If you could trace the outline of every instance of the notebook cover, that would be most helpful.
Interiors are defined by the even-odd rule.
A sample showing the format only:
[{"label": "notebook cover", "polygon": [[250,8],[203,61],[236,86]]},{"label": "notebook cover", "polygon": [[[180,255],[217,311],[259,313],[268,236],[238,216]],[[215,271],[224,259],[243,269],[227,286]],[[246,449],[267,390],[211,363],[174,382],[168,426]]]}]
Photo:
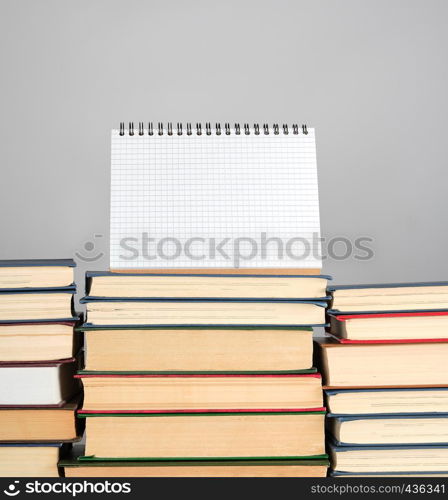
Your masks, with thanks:
[{"label": "notebook cover", "polygon": [[76,267],[76,262],[72,259],[26,259],[20,260],[0,260],[0,267],[50,267]]}]

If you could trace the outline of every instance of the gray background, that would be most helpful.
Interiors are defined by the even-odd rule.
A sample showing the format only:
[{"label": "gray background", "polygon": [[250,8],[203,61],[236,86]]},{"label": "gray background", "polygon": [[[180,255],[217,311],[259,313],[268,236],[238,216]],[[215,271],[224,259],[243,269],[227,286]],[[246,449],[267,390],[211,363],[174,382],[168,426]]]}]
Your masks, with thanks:
[{"label": "gray background", "polygon": [[[108,268],[110,130],[121,121],[303,122],[316,127],[317,139],[322,231],[325,238],[371,236],[375,257],[369,261],[327,259],[324,269],[337,283],[448,279],[444,266],[448,239],[446,228],[448,72],[447,0],[375,0],[215,1],[87,0],[72,2],[57,0],[0,1],[1,105],[0,258],[46,258],[69,257],[77,252],[90,257],[102,252],[105,256],[94,263],[82,264],[79,270]],[[87,251],[83,246],[91,240],[96,248]]]}]

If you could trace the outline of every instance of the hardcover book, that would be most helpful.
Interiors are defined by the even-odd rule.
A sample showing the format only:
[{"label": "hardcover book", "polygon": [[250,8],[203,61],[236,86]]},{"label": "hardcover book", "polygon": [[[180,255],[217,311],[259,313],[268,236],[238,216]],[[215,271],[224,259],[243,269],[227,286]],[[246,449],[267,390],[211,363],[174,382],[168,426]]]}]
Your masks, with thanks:
[{"label": "hardcover book", "polygon": [[74,278],[73,269],[77,264],[71,259],[56,259],[54,260],[46,259],[40,260],[0,260],[0,291],[15,290],[35,288],[39,289],[68,287],[74,284]]},{"label": "hardcover book", "polygon": [[196,461],[190,460],[180,461],[176,460],[168,461],[107,461],[103,462],[95,461],[79,461],[75,458],[68,458],[60,461],[59,466],[63,468],[65,477],[191,477],[325,477],[329,463],[326,458],[318,459],[286,460],[232,460]]},{"label": "hardcover book", "polygon": [[312,328],[273,327],[258,327],[156,327],[126,326],[120,327],[91,327],[84,325],[79,329],[84,332],[87,353],[85,369],[90,371],[177,373],[217,372],[230,373],[265,372],[297,372],[310,369],[313,361]]},{"label": "hardcover book", "polygon": [[327,415],[327,428],[338,446],[396,445],[441,444],[448,444],[448,414],[426,413],[428,414],[402,415],[377,415],[339,416]]},{"label": "hardcover book", "polygon": [[83,422],[79,422],[75,414],[79,404],[79,397],[67,403],[57,406],[31,406],[4,407],[0,408],[0,441],[5,442],[71,442],[77,439],[78,435],[82,435]]},{"label": "hardcover book", "polygon": [[194,299],[174,300],[141,299],[135,298],[95,299],[87,296],[79,302],[87,304],[87,318],[88,324],[97,325],[132,325],[173,326],[325,326],[325,302],[316,302],[296,300],[280,301],[246,300],[233,300],[219,301]]},{"label": "hardcover book", "polygon": [[182,298],[186,297],[200,299],[299,299],[322,300],[326,299],[326,284],[330,277],[321,275],[247,274],[198,274],[134,273],[98,272],[86,272],[87,283],[86,294],[95,297],[111,298],[124,297],[157,298]]},{"label": "hardcover book", "polygon": [[58,477],[58,461],[60,457],[66,453],[66,446],[61,443],[0,443],[0,477]]},{"label": "hardcover book", "polygon": [[76,287],[70,286],[65,288],[43,289],[13,290],[0,292],[0,323],[5,323],[35,321],[46,322],[53,319],[58,319],[61,321],[70,321],[76,318],[73,306],[73,295],[76,291]]},{"label": "hardcover book", "polygon": [[344,344],[327,337],[316,340],[316,364],[321,367],[325,389],[362,388],[427,387],[448,387],[448,365],[445,361],[448,357],[448,342],[440,342],[380,343]]},{"label": "hardcover book", "polygon": [[402,283],[357,285],[329,286],[328,290],[332,295],[331,310],[336,313],[344,313],[374,311],[407,311],[432,309],[433,310],[448,309],[448,282],[439,282]]},{"label": "hardcover book", "polygon": [[24,362],[0,362],[0,407],[31,406],[60,406],[66,401],[72,398],[74,394],[78,392],[79,384],[73,377],[76,370],[76,362],[75,357],[63,360],[54,361]]},{"label": "hardcover book", "polygon": [[431,473],[436,470],[438,475],[448,472],[448,446],[443,445],[395,446],[367,446],[363,447],[338,446],[330,443],[329,450],[332,468],[339,473],[361,474],[370,473],[380,474],[410,473],[417,475],[421,473]]},{"label": "hardcover book", "polygon": [[333,415],[341,416],[358,415],[388,415],[392,414],[399,415],[426,413],[448,414],[448,387],[430,387],[426,388],[400,388],[378,389],[346,389],[332,390],[330,389],[325,391],[326,403],[329,410]]},{"label": "hardcover book", "polygon": [[82,414],[78,416],[86,418],[86,441],[85,460],[123,460],[214,459],[286,458],[295,459],[310,457],[322,458],[325,453],[324,438],[324,411],[312,412],[258,413],[230,413],[150,414]]},{"label": "hardcover book", "polygon": [[367,342],[424,341],[448,339],[448,310],[443,311],[429,311],[374,313],[347,314],[339,315],[330,314],[330,332],[344,342]]},{"label": "hardcover book", "polygon": [[74,319],[70,321],[60,321],[56,320],[43,322],[33,322],[35,321],[22,322],[0,323],[0,345],[1,361],[14,362],[57,360],[70,358],[78,352],[81,342],[81,335],[75,335],[73,330],[78,320]]},{"label": "hardcover book", "polygon": [[80,413],[115,413],[119,411],[123,413],[205,412],[268,411],[307,410],[323,411],[321,379],[320,374],[284,375],[163,375],[103,374],[99,373],[94,375],[78,375],[82,380],[84,388],[84,404]]}]

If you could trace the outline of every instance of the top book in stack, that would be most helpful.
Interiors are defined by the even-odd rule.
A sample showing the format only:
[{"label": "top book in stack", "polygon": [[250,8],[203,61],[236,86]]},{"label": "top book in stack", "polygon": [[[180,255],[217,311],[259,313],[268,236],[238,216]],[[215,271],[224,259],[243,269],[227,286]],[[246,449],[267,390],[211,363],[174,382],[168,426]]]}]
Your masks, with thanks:
[{"label": "top book in stack", "polygon": [[198,274],[144,274],[100,272],[87,274],[87,297],[81,301],[87,304],[88,323],[99,325],[136,325],[245,326],[323,326],[325,322],[326,290],[327,276],[298,275]]},{"label": "top book in stack", "polygon": [[448,350],[448,282],[360,285],[339,286],[328,289],[332,294],[331,308],[328,312],[330,325],[327,331],[331,335],[330,342],[327,337],[319,343],[326,385],[334,388],[365,387],[409,387],[446,386],[448,379],[448,370],[445,361]]},{"label": "top book in stack", "polygon": [[76,263],[70,259],[63,260],[6,260],[0,261],[0,323],[31,321],[41,322],[58,319],[71,321],[74,317],[72,301],[76,288],[74,284],[73,269]]},{"label": "top book in stack", "polygon": [[344,342],[409,340],[442,339],[448,338],[448,282],[426,282],[424,283],[414,283],[338,286],[329,288],[332,297],[329,315],[331,325],[330,332]]},{"label": "top book in stack", "polygon": [[351,285],[333,286],[328,289],[332,296],[329,313],[346,314],[368,312],[383,312],[388,311],[401,312],[426,310],[448,310],[448,282],[420,282],[418,283],[399,283],[385,284]]}]

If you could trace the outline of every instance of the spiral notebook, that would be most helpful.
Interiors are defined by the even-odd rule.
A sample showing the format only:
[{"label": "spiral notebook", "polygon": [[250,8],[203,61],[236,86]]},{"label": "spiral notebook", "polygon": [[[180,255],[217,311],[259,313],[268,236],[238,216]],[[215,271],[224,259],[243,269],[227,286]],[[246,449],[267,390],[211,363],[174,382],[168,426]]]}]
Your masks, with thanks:
[{"label": "spiral notebook", "polygon": [[314,129],[296,125],[242,125],[178,124],[156,125],[139,123],[138,128],[131,123],[127,129],[122,122],[119,129],[112,131],[111,172],[110,267],[115,270],[182,269],[321,269],[319,202]]}]

